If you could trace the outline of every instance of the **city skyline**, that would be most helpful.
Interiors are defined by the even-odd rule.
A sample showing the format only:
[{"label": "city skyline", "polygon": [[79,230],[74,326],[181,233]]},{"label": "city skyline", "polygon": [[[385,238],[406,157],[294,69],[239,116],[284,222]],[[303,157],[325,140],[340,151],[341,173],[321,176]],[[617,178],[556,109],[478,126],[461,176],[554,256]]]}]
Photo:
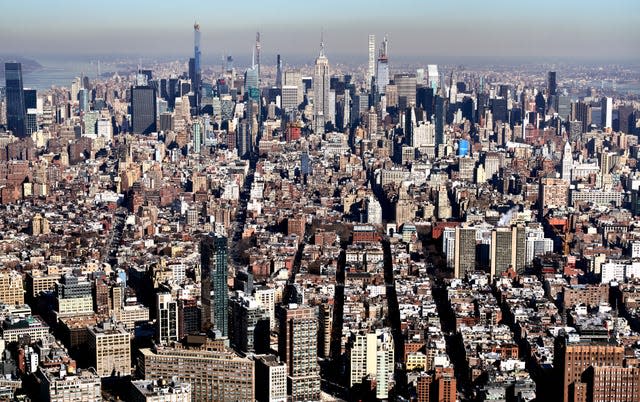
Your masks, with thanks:
[{"label": "city skyline", "polygon": [[[36,58],[57,53],[103,55],[181,56],[192,53],[192,24],[197,21],[202,27],[202,53],[205,60],[218,59],[225,52],[241,57],[250,57],[256,31],[261,31],[265,61],[280,54],[313,62],[319,45],[320,34],[323,30],[327,53],[335,60],[367,62],[367,36],[374,33],[378,39],[388,32],[391,58],[405,59],[412,57],[525,59],[530,58],[592,60],[638,60],[640,29],[633,20],[640,10],[640,4],[630,0],[617,0],[604,9],[596,1],[555,3],[549,0],[514,5],[503,1],[496,1],[491,5],[470,1],[450,5],[443,3],[425,4],[410,0],[396,1],[391,9],[382,2],[351,2],[344,4],[332,0],[324,3],[250,2],[246,5],[255,12],[243,14],[241,19],[231,18],[233,10],[221,10],[218,6],[189,0],[178,10],[172,10],[170,21],[165,10],[150,2],[142,1],[131,4],[118,0],[104,5],[100,4],[87,11],[79,2],[71,1],[52,9],[37,1],[15,4],[0,15],[0,37],[7,38],[0,46],[0,53]],[[616,21],[604,27],[599,27],[598,21]]]}]

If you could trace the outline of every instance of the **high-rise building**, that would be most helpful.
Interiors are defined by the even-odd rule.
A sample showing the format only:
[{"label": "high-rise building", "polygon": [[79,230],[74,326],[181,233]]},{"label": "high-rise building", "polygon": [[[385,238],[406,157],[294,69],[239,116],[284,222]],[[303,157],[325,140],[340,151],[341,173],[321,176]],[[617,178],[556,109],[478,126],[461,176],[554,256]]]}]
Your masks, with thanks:
[{"label": "high-rise building", "polygon": [[202,238],[200,245],[201,261],[201,289],[202,311],[202,329],[205,331],[212,330],[217,331],[223,336],[228,336],[228,330],[227,312],[228,306],[228,289],[227,285],[228,273],[228,253],[227,238],[215,233],[210,233]]},{"label": "high-rise building", "polygon": [[510,267],[516,272],[523,272],[525,266],[526,248],[526,234],[524,226],[514,226],[510,227],[499,227],[492,230],[491,235],[491,263],[490,272],[492,276],[498,276],[507,271]]},{"label": "high-rise building", "polygon": [[444,129],[446,115],[445,114],[445,98],[440,95],[436,95],[434,102],[434,108],[435,130],[435,144],[437,151],[440,146],[446,144]]},{"label": "high-rise building", "polygon": [[201,61],[200,38],[200,25],[196,22],[194,25],[194,72],[192,80],[193,91],[195,94],[195,105],[196,115],[199,114],[201,94]]},{"label": "high-rise building", "polygon": [[[588,385],[584,378],[585,371],[590,368],[611,366],[618,367],[622,367],[624,355],[624,347],[605,344],[573,344],[568,341],[566,336],[558,336],[556,340],[554,351],[554,367],[557,372],[561,387],[560,391],[564,402],[577,401],[587,401]],[[609,384],[615,388],[616,384]]]},{"label": "high-rise building", "polygon": [[400,110],[404,110],[412,105],[415,106],[416,102],[416,87],[417,89],[416,75],[412,73],[405,73],[401,74],[394,74],[394,82],[397,87],[398,99],[398,106]]},{"label": "high-rise building", "polygon": [[178,302],[172,297],[171,293],[159,293],[157,296],[157,310],[156,331],[157,341],[161,344],[167,344],[173,341],[178,341],[179,337],[179,333],[178,329],[179,325],[178,308]]},{"label": "high-rise building", "polygon": [[26,110],[23,85],[21,63],[5,63],[6,99],[6,107],[7,127],[14,135],[21,138],[26,136]]},{"label": "high-rise building", "polygon": [[472,227],[456,227],[455,238],[454,274],[454,278],[463,278],[468,273],[475,271],[476,267],[476,228]]},{"label": "high-rise building", "polygon": [[582,133],[587,133],[592,122],[591,113],[591,105],[584,102],[580,101],[572,104],[571,115],[571,121],[580,121],[582,124]]},{"label": "high-rise building", "polygon": [[587,377],[588,381],[587,388],[587,401],[593,401],[622,402],[640,400],[640,367],[597,366],[587,370]]},{"label": "high-rise building", "polygon": [[255,364],[253,360],[240,357],[234,352],[228,350],[221,345],[208,340],[204,337],[194,336],[193,342],[185,345],[178,344],[171,346],[157,346],[152,349],[141,349],[138,364],[139,375],[146,380],[172,379],[176,381],[191,383],[192,401],[219,401],[223,402],[254,401],[255,395]]},{"label": "high-rise building", "polygon": [[287,398],[287,369],[286,364],[277,360],[276,356],[270,355],[262,355],[255,358],[255,368],[256,400],[259,402],[286,402]]},{"label": "high-rise building", "polygon": [[331,335],[333,322],[333,305],[325,301],[319,305],[319,309],[318,322],[319,326],[318,335],[318,355],[323,358],[330,358]]},{"label": "high-rise building", "polygon": [[394,349],[393,338],[389,329],[377,330],[373,333],[352,334],[348,345],[348,353],[350,357],[350,386],[361,383],[368,376],[375,378],[376,388],[376,398],[383,399],[388,398],[388,393],[393,381],[394,365]]},{"label": "high-rise building", "polygon": [[367,89],[371,90],[372,79],[375,77],[376,60],[375,53],[375,35],[371,34],[368,37],[368,70],[366,80]]},{"label": "high-rise building", "polygon": [[379,53],[376,75],[376,83],[378,90],[379,94],[386,94],[386,87],[389,83],[389,79],[388,50],[388,42],[386,34],[381,46]]},{"label": "high-rise building", "polygon": [[104,322],[96,325],[88,327],[88,346],[91,363],[100,377],[107,377],[113,375],[125,376],[131,374],[131,351],[130,336],[129,332],[119,325],[109,322]]},{"label": "high-rise building", "polygon": [[548,95],[553,96],[557,95],[556,71],[550,71],[548,72],[547,81],[547,91]]},{"label": "high-rise building", "polygon": [[185,336],[191,334],[199,333],[201,329],[201,314],[195,298],[178,299],[178,318],[179,326],[178,328],[179,332],[178,339],[182,339]]},{"label": "high-rise building", "polygon": [[154,88],[147,86],[137,86],[131,88],[131,103],[132,131],[136,134],[149,134],[156,131],[156,114],[157,110],[156,101],[156,92]]},{"label": "high-rise building", "polygon": [[613,107],[612,98],[608,97],[603,97],[601,100],[601,129],[610,129],[613,127],[612,120]]},{"label": "high-rise building", "polygon": [[330,122],[334,122],[334,117],[330,113],[330,99],[329,95],[330,89],[330,71],[329,62],[325,54],[324,43],[322,40],[319,56],[316,60],[313,81],[313,91],[314,95],[313,106],[314,132],[320,134],[324,134],[325,124]]},{"label": "high-rise building", "polygon": [[275,84],[278,88],[282,87],[283,81],[283,77],[282,62],[280,54],[277,54],[276,71],[276,80]]},{"label": "high-rise building", "polygon": [[538,202],[540,209],[558,207],[568,205],[569,184],[564,179],[550,178],[542,178],[540,182]]},{"label": "high-rise building", "polygon": [[231,346],[238,352],[244,355],[251,353],[267,353],[269,348],[269,334],[270,330],[269,315],[253,297],[245,295],[242,291],[236,291],[234,295],[229,301],[229,338]]},{"label": "high-rise building", "polygon": [[571,182],[571,176],[573,165],[573,160],[571,144],[567,141],[564,147],[562,159],[562,166],[561,178],[567,182]]},{"label": "high-rise building", "polygon": [[264,286],[260,286],[255,288],[254,295],[255,300],[259,303],[267,314],[269,318],[270,324],[270,329],[274,329],[276,324],[275,309],[275,290],[276,289]]},{"label": "high-rise building", "polygon": [[286,363],[288,370],[288,393],[293,401],[320,400],[320,378],[317,357],[317,338],[318,324],[317,309],[313,307],[300,306],[296,304],[290,304],[281,307],[278,311],[279,326],[278,343],[278,351],[280,359]]}]

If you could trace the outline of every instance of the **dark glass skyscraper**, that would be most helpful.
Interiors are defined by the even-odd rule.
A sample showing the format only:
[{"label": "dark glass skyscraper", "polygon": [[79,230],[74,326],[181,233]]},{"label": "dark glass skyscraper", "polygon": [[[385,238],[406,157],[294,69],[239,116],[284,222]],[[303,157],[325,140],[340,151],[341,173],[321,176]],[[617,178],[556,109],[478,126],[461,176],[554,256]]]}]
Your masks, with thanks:
[{"label": "dark glass skyscraper", "polygon": [[211,330],[219,331],[222,336],[228,336],[228,289],[227,285],[228,271],[228,257],[227,238],[214,233],[210,233],[202,238],[200,245],[201,263],[201,290],[202,312],[202,328],[206,331]]},{"label": "dark glass skyscraper", "polygon": [[6,97],[7,125],[14,135],[21,138],[26,136],[26,111],[21,67],[21,63],[5,63]]},{"label": "dark glass skyscraper", "polygon": [[556,72],[554,71],[549,71],[548,74],[547,85],[548,83],[548,95],[556,95],[557,93]]},{"label": "dark glass skyscraper", "polygon": [[148,134],[156,131],[156,92],[154,88],[147,86],[139,86],[131,88],[131,105],[132,127],[133,133],[140,134]]},{"label": "dark glass skyscraper", "polygon": [[435,98],[435,105],[434,109],[435,121],[435,142],[436,148],[440,145],[445,144],[444,128],[445,110],[445,100],[443,96],[437,95]]}]

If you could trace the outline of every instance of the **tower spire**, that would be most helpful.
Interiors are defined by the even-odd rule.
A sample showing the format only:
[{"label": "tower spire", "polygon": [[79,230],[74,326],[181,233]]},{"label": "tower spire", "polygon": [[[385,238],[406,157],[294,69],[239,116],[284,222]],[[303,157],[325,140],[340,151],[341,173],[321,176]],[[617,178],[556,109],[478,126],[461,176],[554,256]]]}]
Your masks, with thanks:
[{"label": "tower spire", "polygon": [[320,56],[323,57],[325,56],[324,47],[323,30],[324,29],[321,29],[320,52]]}]

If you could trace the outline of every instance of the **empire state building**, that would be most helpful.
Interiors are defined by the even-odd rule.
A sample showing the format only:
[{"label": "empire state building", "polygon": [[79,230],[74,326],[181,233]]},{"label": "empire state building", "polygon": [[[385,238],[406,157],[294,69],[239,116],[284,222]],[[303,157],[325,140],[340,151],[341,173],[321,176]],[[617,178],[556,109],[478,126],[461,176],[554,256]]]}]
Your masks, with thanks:
[{"label": "empire state building", "polygon": [[318,134],[323,134],[326,123],[335,121],[330,108],[330,74],[329,63],[324,51],[324,42],[322,41],[319,55],[315,63],[315,68],[313,80],[313,90],[314,94],[313,111],[313,116],[314,132]]}]

